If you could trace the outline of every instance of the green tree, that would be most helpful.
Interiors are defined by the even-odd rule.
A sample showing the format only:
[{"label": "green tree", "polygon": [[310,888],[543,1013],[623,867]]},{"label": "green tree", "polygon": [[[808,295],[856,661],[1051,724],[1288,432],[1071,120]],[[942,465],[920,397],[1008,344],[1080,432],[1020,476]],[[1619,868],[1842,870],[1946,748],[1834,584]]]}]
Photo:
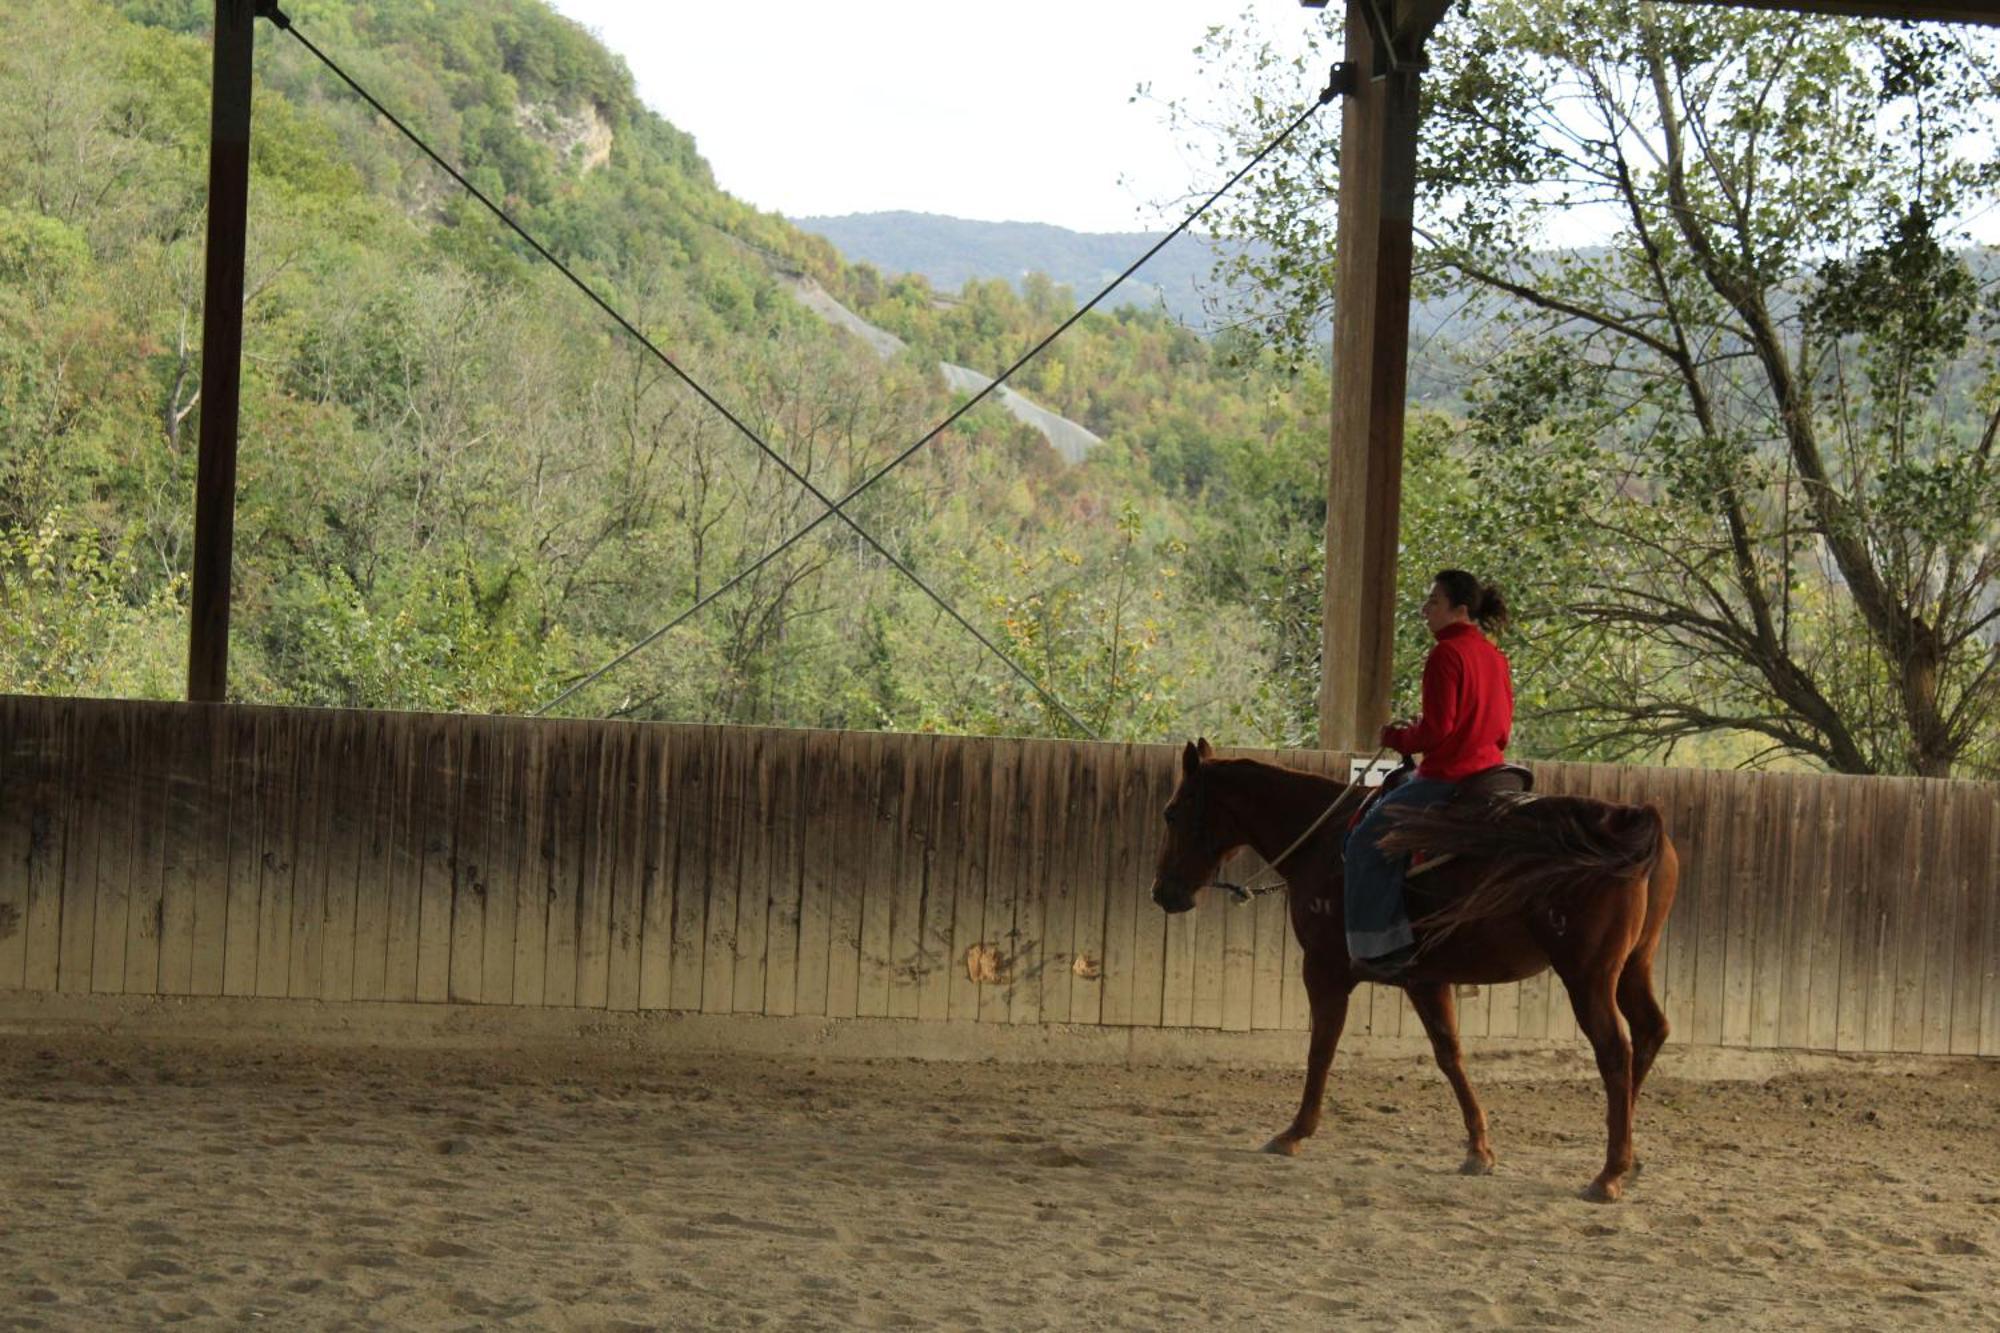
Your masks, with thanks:
[{"label": "green tree", "polygon": [[[1536,633],[1573,644],[1574,681],[1542,704],[1602,750],[1656,752],[1685,739],[1729,731],[1843,772],[2000,772],[2000,507],[1993,503],[2000,408],[1990,264],[1966,247],[1965,223],[1994,204],[2000,166],[1972,135],[1998,107],[1989,42],[1953,31],[1618,0],[1504,0],[1458,9],[1433,39],[1425,88],[1420,265],[1431,286],[1475,299],[1492,329],[1459,448],[1478,487],[1462,519],[1488,550],[1531,551],[1541,573],[1525,591],[1546,616]],[[1234,228],[1300,255],[1331,255],[1324,187],[1336,171],[1329,140],[1310,139],[1234,212]],[[1324,273],[1299,258],[1255,274],[1299,310],[1323,301]],[[1213,57],[1252,81],[1278,76],[1266,48],[1239,33],[1216,41]],[[1562,247],[1558,228],[1583,212],[1609,229],[1602,244]],[[1245,127],[1283,118],[1283,103],[1261,101]],[[1279,340],[1299,338],[1295,320],[1269,330]]]}]

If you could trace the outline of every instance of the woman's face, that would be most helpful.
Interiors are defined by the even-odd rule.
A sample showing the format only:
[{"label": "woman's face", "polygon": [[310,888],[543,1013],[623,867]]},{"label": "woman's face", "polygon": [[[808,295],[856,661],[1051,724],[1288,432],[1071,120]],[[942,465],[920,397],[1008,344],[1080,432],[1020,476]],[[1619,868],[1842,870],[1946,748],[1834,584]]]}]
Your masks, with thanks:
[{"label": "woman's face", "polygon": [[1434,584],[1421,607],[1421,613],[1430,631],[1435,635],[1450,624],[1467,622],[1471,619],[1465,608],[1453,604],[1442,585]]}]

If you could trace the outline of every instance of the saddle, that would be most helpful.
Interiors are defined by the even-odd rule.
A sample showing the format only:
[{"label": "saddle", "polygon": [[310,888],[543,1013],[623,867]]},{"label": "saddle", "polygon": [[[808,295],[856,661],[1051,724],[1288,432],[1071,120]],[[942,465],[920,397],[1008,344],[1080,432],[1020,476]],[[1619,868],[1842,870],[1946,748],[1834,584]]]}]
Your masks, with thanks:
[{"label": "saddle", "polygon": [[[1445,804],[1447,808],[1502,799],[1526,797],[1533,789],[1533,771],[1521,765],[1504,763],[1463,778],[1452,796]],[[1405,782],[1415,772],[1413,762],[1407,760],[1386,777],[1380,787],[1362,803],[1349,827],[1357,826],[1384,794]],[[1420,853],[1412,856],[1412,862],[1405,876],[1406,880],[1437,869],[1456,859],[1455,853],[1431,858]]]}]

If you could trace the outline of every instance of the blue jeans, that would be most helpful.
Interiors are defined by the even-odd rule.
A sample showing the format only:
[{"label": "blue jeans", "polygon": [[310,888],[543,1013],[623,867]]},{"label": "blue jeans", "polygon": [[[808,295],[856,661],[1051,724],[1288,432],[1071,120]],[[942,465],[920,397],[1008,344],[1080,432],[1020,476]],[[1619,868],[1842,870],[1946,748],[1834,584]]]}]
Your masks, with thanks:
[{"label": "blue jeans", "polygon": [[1386,856],[1375,843],[1388,825],[1384,813],[1393,807],[1428,807],[1443,803],[1456,792],[1456,783],[1414,776],[1387,793],[1348,836],[1344,854],[1345,882],[1344,894],[1345,926],[1350,956],[1357,959],[1376,959],[1415,942],[1403,899],[1403,885],[1408,866],[1408,856]]}]

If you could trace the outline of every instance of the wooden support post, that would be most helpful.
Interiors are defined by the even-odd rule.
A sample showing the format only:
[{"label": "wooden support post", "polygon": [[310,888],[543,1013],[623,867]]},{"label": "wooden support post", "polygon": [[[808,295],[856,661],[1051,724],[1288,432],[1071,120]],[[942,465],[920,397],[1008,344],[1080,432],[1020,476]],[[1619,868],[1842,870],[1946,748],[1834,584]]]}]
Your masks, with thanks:
[{"label": "wooden support post", "polygon": [[[1343,102],[1333,353],[1333,405],[1325,561],[1319,742],[1326,749],[1373,750],[1380,726],[1388,720],[1393,666],[1394,621],[1407,362],[1419,79],[1413,62],[1376,79],[1389,63],[1365,22],[1364,0],[1349,0],[1345,53],[1358,72],[1356,91]],[[1404,52],[1417,51],[1444,5],[1418,3],[1393,28]]]},{"label": "wooden support post", "polygon": [[188,696],[191,701],[221,702],[226,693],[241,353],[255,9],[253,0],[215,0],[210,172],[202,353],[202,372],[189,657]]}]

